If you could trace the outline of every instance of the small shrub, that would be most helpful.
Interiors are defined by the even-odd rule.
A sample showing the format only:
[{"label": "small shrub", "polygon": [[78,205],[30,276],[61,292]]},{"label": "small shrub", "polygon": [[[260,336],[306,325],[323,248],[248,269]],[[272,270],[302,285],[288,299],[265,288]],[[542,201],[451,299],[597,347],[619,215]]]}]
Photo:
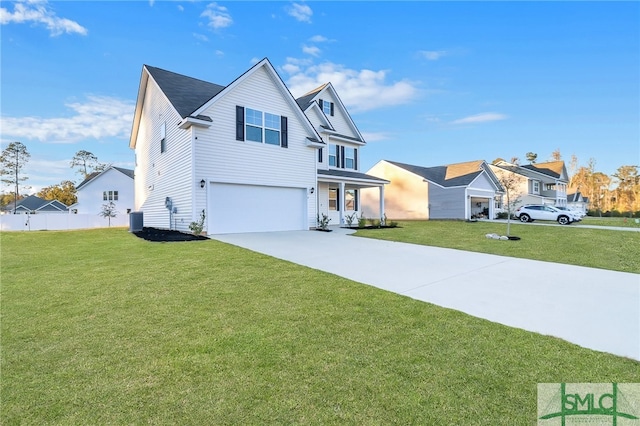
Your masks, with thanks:
[{"label": "small shrub", "polygon": [[358,226],[359,228],[363,228],[366,226],[367,220],[364,216],[364,215],[362,212],[358,220]]},{"label": "small shrub", "polygon": [[352,226],[355,220],[356,222],[357,216],[355,212],[350,215],[345,216],[345,220],[347,224],[348,227],[352,227]]},{"label": "small shrub", "polygon": [[200,235],[202,232],[204,227],[205,215],[205,210],[203,209],[201,213],[200,217],[198,221],[194,221],[189,224],[189,228],[195,236],[196,235]]},{"label": "small shrub", "polygon": [[317,219],[318,227],[322,230],[326,230],[328,229],[328,225],[331,219],[325,214],[320,215],[322,216],[318,215]]},{"label": "small shrub", "polygon": [[507,219],[508,217],[508,213],[506,212],[500,212],[496,214],[496,219]]}]

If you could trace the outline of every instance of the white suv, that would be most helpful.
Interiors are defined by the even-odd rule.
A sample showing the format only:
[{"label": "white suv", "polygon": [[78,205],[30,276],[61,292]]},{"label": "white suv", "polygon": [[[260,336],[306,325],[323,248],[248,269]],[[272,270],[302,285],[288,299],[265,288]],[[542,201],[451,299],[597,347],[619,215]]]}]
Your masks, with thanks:
[{"label": "white suv", "polygon": [[567,225],[575,221],[576,221],[575,216],[570,212],[560,210],[552,206],[546,205],[525,205],[520,207],[516,210],[515,215],[521,222],[532,222],[535,220],[543,220],[556,221],[562,225]]}]

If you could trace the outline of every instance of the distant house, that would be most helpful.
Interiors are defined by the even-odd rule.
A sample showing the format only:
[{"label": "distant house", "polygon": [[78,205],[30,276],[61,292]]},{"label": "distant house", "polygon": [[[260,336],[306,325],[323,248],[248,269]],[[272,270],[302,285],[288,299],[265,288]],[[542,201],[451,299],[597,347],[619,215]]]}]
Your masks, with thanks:
[{"label": "distant house", "polygon": [[46,213],[67,213],[68,207],[64,204],[56,200],[46,200],[34,195],[31,195],[18,201],[17,204],[13,202],[4,207],[3,213],[10,214],[39,214]]},{"label": "distant house", "polygon": [[568,207],[574,210],[579,211],[585,214],[587,213],[589,202],[588,198],[583,196],[583,194],[579,191],[577,191],[567,195],[567,207]]},{"label": "distant house", "polygon": [[564,161],[555,161],[543,163],[538,163],[521,166],[503,161],[499,161],[489,166],[497,177],[504,175],[515,176],[519,183],[514,195],[520,199],[517,205],[532,204],[541,204],[563,206],[567,206],[567,188],[569,180]]},{"label": "distant house", "polygon": [[100,214],[103,205],[112,202],[116,205],[116,211],[120,214],[127,214],[133,209],[134,203],[134,171],[132,170],[112,166],[101,172],[96,172],[92,173],[76,187],[77,191],[77,202],[69,207],[69,213],[86,214]]},{"label": "distant house", "polygon": [[[481,160],[431,167],[416,166],[383,159],[366,172],[373,176],[392,182],[386,186],[384,193],[386,214],[393,219],[449,219],[494,218],[496,201],[503,192],[498,180],[485,161]],[[363,195],[363,204],[367,214],[367,206],[375,207],[378,203],[375,192],[365,191]]]}]

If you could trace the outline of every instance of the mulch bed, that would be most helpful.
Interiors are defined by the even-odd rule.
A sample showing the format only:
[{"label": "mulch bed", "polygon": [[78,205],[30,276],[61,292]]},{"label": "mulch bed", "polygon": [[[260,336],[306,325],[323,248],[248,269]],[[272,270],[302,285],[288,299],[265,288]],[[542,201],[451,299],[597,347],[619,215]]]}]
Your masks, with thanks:
[{"label": "mulch bed", "polygon": [[191,234],[173,230],[160,229],[147,227],[143,227],[142,231],[131,232],[135,235],[148,241],[161,242],[173,242],[186,241],[207,240],[208,238],[204,236],[199,236]]}]

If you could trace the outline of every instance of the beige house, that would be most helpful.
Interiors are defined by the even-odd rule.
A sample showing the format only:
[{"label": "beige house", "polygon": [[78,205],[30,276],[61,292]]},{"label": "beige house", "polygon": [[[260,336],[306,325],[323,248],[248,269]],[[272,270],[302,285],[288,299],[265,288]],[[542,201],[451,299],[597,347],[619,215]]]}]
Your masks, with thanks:
[{"label": "beige house", "polygon": [[[451,219],[494,218],[496,201],[502,195],[502,189],[495,175],[485,161],[479,160],[433,167],[423,167],[386,160],[381,160],[368,171],[367,174],[392,182],[385,187],[384,196],[384,207],[389,219]],[[362,190],[363,213],[368,217],[376,210],[379,203],[377,191]]]}]

